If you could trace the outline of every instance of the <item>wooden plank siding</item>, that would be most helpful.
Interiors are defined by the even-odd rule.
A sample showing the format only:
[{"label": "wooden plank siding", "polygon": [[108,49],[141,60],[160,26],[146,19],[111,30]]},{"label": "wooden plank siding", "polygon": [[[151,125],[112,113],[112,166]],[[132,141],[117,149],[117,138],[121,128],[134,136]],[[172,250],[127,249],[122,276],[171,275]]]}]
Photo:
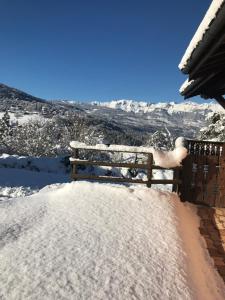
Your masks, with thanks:
[{"label": "wooden plank siding", "polygon": [[225,207],[225,143],[202,141],[189,140],[187,145],[188,149],[188,156],[184,160],[181,174],[181,178],[182,183],[178,190],[180,194],[181,200],[212,207]]}]

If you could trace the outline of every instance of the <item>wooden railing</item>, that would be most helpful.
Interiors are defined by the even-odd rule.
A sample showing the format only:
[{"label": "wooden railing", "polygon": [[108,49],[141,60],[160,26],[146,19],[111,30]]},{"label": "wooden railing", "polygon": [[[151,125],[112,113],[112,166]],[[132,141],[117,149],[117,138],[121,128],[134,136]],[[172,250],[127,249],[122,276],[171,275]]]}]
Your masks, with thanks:
[{"label": "wooden railing", "polygon": [[[179,179],[179,167],[169,169],[174,171],[173,179],[154,179],[152,172],[154,169],[163,170],[167,170],[159,166],[154,165],[153,154],[149,152],[144,150],[144,148],[128,147],[124,147],[123,150],[116,147],[102,147],[99,149],[94,146],[90,146],[86,147],[78,146],[74,147],[70,146],[73,150],[73,157],[69,160],[71,160],[72,170],[72,179],[77,180],[81,179],[102,181],[121,182],[145,184],[149,187],[153,184],[173,184],[173,191],[177,191],[179,183],[181,183]],[[131,169],[141,169],[146,170],[147,176],[147,180],[129,178],[125,177],[105,176],[86,174],[82,174],[77,171],[79,170],[78,166],[82,166],[86,166],[113,167],[122,168],[120,167]],[[139,162],[132,163],[130,162],[111,162],[90,160],[80,159],[80,150],[84,151],[107,152],[115,152],[126,153],[141,154],[147,157],[146,162],[137,163]]]}]

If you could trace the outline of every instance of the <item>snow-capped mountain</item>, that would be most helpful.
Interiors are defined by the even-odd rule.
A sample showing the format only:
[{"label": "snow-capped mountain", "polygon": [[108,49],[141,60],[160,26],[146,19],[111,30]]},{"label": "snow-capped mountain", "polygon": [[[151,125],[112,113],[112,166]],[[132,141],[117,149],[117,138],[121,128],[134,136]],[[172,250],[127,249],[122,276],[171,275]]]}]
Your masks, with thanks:
[{"label": "snow-capped mountain", "polygon": [[141,145],[151,135],[157,131],[168,129],[174,137],[180,136],[184,136],[188,138],[195,138],[198,134],[200,129],[206,126],[206,121],[209,115],[215,112],[225,113],[223,108],[212,102],[200,104],[193,102],[184,102],[180,103],[168,102],[150,103],[142,101],[140,102],[132,100],[116,100],[108,102],[99,102],[85,103],[69,101],[47,101],[34,97],[16,89],[8,87],[0,83],[0,118],[6,110],[9,112],[11,120],[16,121],[21,124],[30,120],[40,120],[38,119],[50,120],[55,117],[59,117],[70,121],[78,118],[82,118],[87,127],[95,128],[104,133],[104,136],[111,137],[110,141],[114,143],[122,143],[134,145]]},{"label": "snow-capped mountain", "polygon": [[107,102],[92,102],[93,105],[98,106],[106,107],[114,109],[120,109],[127,112],[140,113],[150,113],[156,110],[166,110],[170,114],[181,112],[224,112],[223,108],[219,105],[212,102],[200,104],[195,102],[188,101],[180,103],[170,102],[148,103],[149,102],[121,99],[123,100],[115,100]]},{"label": "snow-capped mountain", "polygon": [[[139,102],[131,100],[116,100],[108,102],[92,102],[89,113],[101,117],[105,116],[105,118],[128,129],[134,128],[141,133],[144,132],[151,134],[159,130],[164,130],[166,128],[175,136],[184,136],[188,138],[195,138],[198,134],[199,130],[207,124],[206,122],[209,115],[211,115],[216,112],[225,113],[225,112],[221,106],[212,102],[200,104],[193,102],[185,102],[179,103],[171,102],[157,103]],[[95,108],[93,111],[93,105]]]}]

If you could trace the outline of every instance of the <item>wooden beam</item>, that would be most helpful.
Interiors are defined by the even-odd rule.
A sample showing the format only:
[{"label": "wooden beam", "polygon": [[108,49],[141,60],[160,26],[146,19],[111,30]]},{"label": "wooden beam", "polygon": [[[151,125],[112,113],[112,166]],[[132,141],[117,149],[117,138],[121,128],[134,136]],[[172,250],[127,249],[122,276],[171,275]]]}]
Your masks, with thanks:
[{"label": "wooden beam", "polygon": [[[146,162],[146,164],[136,163],[123,163],[111,162],[93,161],[84,160],[78,159],[74,159],[76,160],[70,161],[71,165],[89,165],[102,166],[119,167],[144,169],[148,169],[148,166]],[[171,170],[180,169],[181,167],[168,168],[164,168],[156,165],[152,165],[152,169],[163,170]]]},{"label": "wooden beam", "polygon": [[198,71],[205,63],[210,57],[214,55],[219,48],[222,43],[223,45],[223,43],[225,39],[225,35],[224,33],[220,35],[219,39],[218,39],[213,43],[212,44],[211,48],[207,50],[204,56],[202,55],[201,54],[202,59],[198,59],[198,62],[193,66],[189,72],[190,77],[194,77],[195,75]]},{"label": "wooden beam", "polygon": [[148,158],[147,165],[148,163],[147,174],[148,181],[147,186],[150,187],[151,187],[152,171],[153,160],[153,156],[152,154],[148,154]]},{"label": "wooden beam", "polygon": [[[75,164],[73,165],[72,166],[72,178],[74,178],[77,173],[77,165]],[[79,150],[78,149],[74,149],[73,153],[74,157],[74,158],[79,159]]]},{"label": "wooden beam", "polygon": [[201,77],[202,78],[196,79],[196,84],[188,90],[188,87],[184,94],[185,98],[185,99],[198,95],[204,95],[203,98],[214,98],[217,96],[224,95],[223,91],[225,87],[225,73],[224,68],[222,72],[216,72],[216,71]]},{"label": "wooden beam", "polygon": [[205,95],[202,97],[205,98],[204,96],[206,96],[206,98],[213,98],[220,97],[220,96],[225,94],[225,73],[224,71],[220,73],[219,73],[207,83],[198,90],[198,91],[200,95]]},{"label": "wooden beam", "polygon": [[213,61],[211,61],[203,66],[203,67],[198,70],[195,74],[191,75],[190,74],[189,80],[191,80],[196,79],[200,77],[204,77],[212,73],[219,73],[223,71],[224,71],[225,67],[225,54],[224,52],[224,57]]},{"label": "wooden beam", "polygon": [[118,167],[133,168],[144,169],[148,169],[148,165],[147,164],[133,163],[126,163],[108,162],[95,161],[81,160],[75,160],[70,162],[72,163],[70,164],[75,165],[86,165],[101,166]]},{"label": "wooden beam", "polygon": [[222,88],[213,89],[201,90],[199,94],[202,98],[207,99],[215,99],[220,96],[225,94],[225,87],[220,87]]},{"label": "wooden beam", "polygon": [[216,74],[213,73],[209,75],[209,76],[196,79],[196,80],[193,85],[191,85],[185,89],[184,93],[181,94],[185,96],[185,99],[188,98],[192,97],[196,95],[200,95],[201,93],[201,87],[206,85],[209,81],[213,79],[213,78]]},{"label": "wooden beam", "polygon": [[220,96],[215,97],[215,99],[225,110],[225,100],[222,95]]},{"label": "wooden beam", "polygon": [[180,184],[182,183],[181,180],[177,179],[152,179],[151,182],[153,184]]},{"label": "wooden beam", "polygon": [[181,169],[182,167],[181,166],[170,168],[164,168],[156,165],[152,165],[152,169],[163,170],[172,170]]},{"label": "wooden beam", "polygon": [[[73,175],[73,179],[79,179],[94,180],[107,181],[118,182],[137,183],[143,184],[147,184],[150,182],[148,181],[139,179],[125,178],[120,177],[104,176],[100,176],[84,174],[75,174],[77,175]],[[180,184],[181,182],[180,180],[174,179],[152,179],[151,182],[151,184]]]},{"label": "wooden beam", "polygon": [[213,55],[212,57],[220,57],[224,55],[225,51],[225,44],[221,45]]},{"label": "wooden beam", "polygon": [[[147,151],[144,149],[143,150],[140,148],[145,148],[146,147],[142,147],[134,146],[135,147],[129,146],[124,146],[128,149],[130,148],[130,150],[125,150],[113,148],[113,145],[111,145],[112,148],[105,148],[99,149],[95,147],[97,146],[87,146],[87,148],[81,146],[79,147],[75,147],[71,146],[70,148],[74,150],[78,149],[79,150],[91,151],[91,152],[95,151],[96,152],[109,152],[128,153],[134,153],[147,155],[148,154],[152,152]],[[139,148],[142,150],[137,150]],[[132,148],[136,148],[137,149],[132,149]]]},{"label": "wooden beam", "polygon": [[76,174],[76,175],[72,177],[76,180],[77,179],[95,180],[105,181],[120,182],[135,183],[146,184],[149,182],[139,179],[125,178],[121,177],[103,176],[92,175],[84,174]]}]

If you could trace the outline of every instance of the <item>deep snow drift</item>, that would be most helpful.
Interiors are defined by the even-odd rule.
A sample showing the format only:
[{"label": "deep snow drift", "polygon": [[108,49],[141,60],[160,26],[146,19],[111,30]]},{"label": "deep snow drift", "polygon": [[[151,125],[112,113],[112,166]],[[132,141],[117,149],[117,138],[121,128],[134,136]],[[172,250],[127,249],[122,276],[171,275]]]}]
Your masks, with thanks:
[{"label": "deep snow drift", "polygon": [[[138,299],[178,299],[210,299],[214,300],[223,299],[224,287],[202,247],[197,227],[196,215],[181,203],[175,194],[160,192],[140,186],[130,187],[108,184],[103,184],[83,182],[75,182],[66,184],[49,186],[32,196],[10,200],[0,202],[0,299]],[[193,244],[195,251],[190,251]]]}]

